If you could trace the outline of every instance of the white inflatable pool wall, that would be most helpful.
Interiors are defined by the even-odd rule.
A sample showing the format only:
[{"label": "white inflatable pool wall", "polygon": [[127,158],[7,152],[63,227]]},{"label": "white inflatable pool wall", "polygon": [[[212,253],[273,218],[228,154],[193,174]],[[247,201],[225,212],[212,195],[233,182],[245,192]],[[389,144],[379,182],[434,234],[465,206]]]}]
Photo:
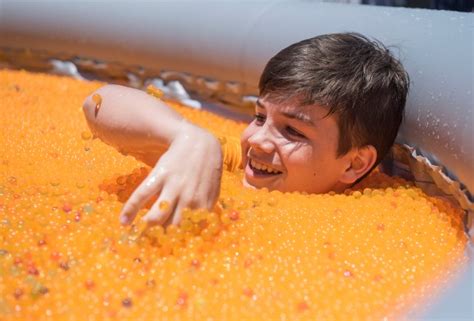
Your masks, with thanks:
[{"label": "white inflatable pool wall", "polygon": [[243,94],[256,94],[259,75],[266,61],[279,50],[296,41],[324,33],[354,31],[380,40],[391,47],[401,59],[411,76],[412,84],[407,107],[407,117],[397,140],[421,149],[427,155],[450,170],[472,193],[474,189],[473,102],[473,41],[474,19],[473,14],[442,11],[364,6],[297,1],[189,1],[165,2],[129,1],[125,2],[105,1],[90,2],[76,1],[9,1],[2,1],[0,27],[1,33],[0,46],[33,48],[93,57],[109,61],[118,61],[168,70],[183,71],[213,79],[239,82]]},{"label": "white inflatable pool wall", "polygon": [[[183,72],[215,85],[217,91],[256,95],[258,78],[267,60],[279,50],[294,42],[320,34],[351,31],[376,38],[392,48],[410,74],[412,84],[407,105],[406,118],[396,141],[415,147],[430,159],[443,166],[474,194],[473,73],[473,45],[474,15],[469,13],[322,3],[306,1],[153,1],[119,1],[105,0],[93,2],[60,0],[44,1],[0,0],[0,48],[28,48],[95,58],[110,62],[115,61],[167,71]],[[431,312],[422,316],[423,321],[432,318],[451,320],[456,316],[461,320],[472,319],[473,281],[474,268],[472,263],[455,287]]]},{"label": "white inflatable pool wall", "polygon": [[13,48],[26,47],[98,58],[107,61],[116,61],[168,70],[185,72],[216,80],[237,82],[242,94],[257,94],[257,81],[266,61],[279,50],[296,41],[324,33],[355,31],[380,40],[390,46],[406,67],[412,79],[412,85],[407,105],[407,116],[397,141],[421,148],[423,154],[443,165],[473,193],[474,189],[473,98],[473,40],[474,14],[442,11],[323,3],[304,1],[168,1],[164,2],[130,1],[125,2],[105,1],[90,2],[76,1],[37,1],[5,0],[1,3],[0,46]]}]

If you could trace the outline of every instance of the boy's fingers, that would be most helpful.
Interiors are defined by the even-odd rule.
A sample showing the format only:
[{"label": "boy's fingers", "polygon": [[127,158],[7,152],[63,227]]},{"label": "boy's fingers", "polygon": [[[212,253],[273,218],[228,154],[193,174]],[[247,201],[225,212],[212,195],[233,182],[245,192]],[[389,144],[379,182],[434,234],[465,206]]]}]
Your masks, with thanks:
[{"label": "boy's fingers", "polygon": [[181,204],[177,206],[174,212],[174,214],[171,221],[171,224],[176,225],[178,225],[181,221],[182,216],[182,212],[185,207]]},{"label": "boy's fingers", "polygon": [[139,211],[152,196],[157,194],[161,191],[162,185],[161,180],[158,180],[156,176],[149,175],[139,186],[132,194],[128,200],[125,204],[121,212],[120,217],[120,222],[125,225],[131,223],[134,219]]},{"label": "boy's fingers", "polygon": [[185,208],[192,209],[206,209],[208,210],[212,208],[208,206],[209,201],[205,198],[197,199],[188,198],[184,198],[179,201],[174,212],[174,214],[170,223],[174,225],[178,225],[181,222],[182,218],[182,213]]},{"label": "boy's fingers", "polygon": [[161,225],[166,222],[166,221],[174,211],[177,201],[174,190],[170,190],[165,187],[160,195],[158,199],[153,205],[149,211],[142,219],[146,222],[151,225],[155,225],[159,224]]}]

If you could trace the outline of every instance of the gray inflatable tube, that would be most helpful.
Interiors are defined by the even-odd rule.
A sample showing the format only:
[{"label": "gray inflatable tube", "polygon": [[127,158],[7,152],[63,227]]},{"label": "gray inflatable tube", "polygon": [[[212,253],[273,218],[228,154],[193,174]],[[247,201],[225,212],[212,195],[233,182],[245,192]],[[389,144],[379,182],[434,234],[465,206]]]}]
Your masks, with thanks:
[{"label": "gray inflatable tube", "polygon": [[[268,59],[281,49],[294,42],[320,34],[339,32],[358,32],[382,41],[398,56],[410,74],[412,85],[407,104],[407,113],[397,141],[411,158],[410,165],[415,177],[422,181],[429,179],[446,194],[450,194],[468,211],[472,211],[472,196],[474,192],[473,95],[473,43],[474,15],[468,13],[323,3],[304,1],[260,1],[240,2],[194,1],[164,2],[135,1],[119,2],[102,0],[94,3],[79,1],[4,1],[0,5],[0,53],[11,63],[21,65],[23,59],[18,50],[43,50],[56,53],[63,58],[88,57],[107,62],[116,62],[158,71],[158,75],[166,80],[178,78],[184,86],[238,105],[245,105],[247,96],[258,95],[257,84],[261,72]],[[473,269],[472,264],[463,277],[439,305],[423,318],[472,319]],[[138,75],[144,71],[138,67]]]}]

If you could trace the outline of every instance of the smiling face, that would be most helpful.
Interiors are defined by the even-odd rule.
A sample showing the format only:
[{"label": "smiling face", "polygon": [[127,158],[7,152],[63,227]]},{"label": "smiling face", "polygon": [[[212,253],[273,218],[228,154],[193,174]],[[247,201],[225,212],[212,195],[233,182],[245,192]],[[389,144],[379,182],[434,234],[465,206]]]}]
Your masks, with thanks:
[{"label": "smiling face", "polygon": [[244,173],[244,185],[259,188],[265,187],[271,190],[278,190],[283,192],[302,191],[310,193],[323,193],[331,191],[342,191],[348,186],[342,179],[345,171],[351,166],[350,153],[337,158],[338,136],[338,126],[334,115],[327,116],[327,109],[317,105],[299,106],[295,100],[281,103],[274,103],[263,97],[257,101],[255,118],[244,131],[241,138]]}]

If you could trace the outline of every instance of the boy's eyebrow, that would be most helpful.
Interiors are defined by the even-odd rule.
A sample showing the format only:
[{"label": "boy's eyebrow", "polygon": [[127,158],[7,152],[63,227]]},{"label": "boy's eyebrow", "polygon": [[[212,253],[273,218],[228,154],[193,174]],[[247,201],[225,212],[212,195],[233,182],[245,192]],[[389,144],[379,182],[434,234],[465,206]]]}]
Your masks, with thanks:
[{"label": "boy's eyebrow", "polygon": [[[295,119],[303,122],[311,126],[316,126],[312,119],[305,114],[301,112],[293,113],[294,112],[284,111],[280,113],[286,117],[291,119]],[[265,107],[259,99],[256,102],[257,106],[261,108],[265,109]]]},{"label": "boy's eyebrow", "polygon": [[266,109],[265,107],[260,100],[261,99],[257,99],[256,104],[258,106],[261,108]]},{"label": "boy's eyebrow", "polygon": [[303,122],[311,126],[315,126],[314,122],[312,121],[310,117],[309,117],[305,114],[301,113],[297,113],[287,112],[283,111],[282,114],[286,117],[291,119],[295,119]]}]

